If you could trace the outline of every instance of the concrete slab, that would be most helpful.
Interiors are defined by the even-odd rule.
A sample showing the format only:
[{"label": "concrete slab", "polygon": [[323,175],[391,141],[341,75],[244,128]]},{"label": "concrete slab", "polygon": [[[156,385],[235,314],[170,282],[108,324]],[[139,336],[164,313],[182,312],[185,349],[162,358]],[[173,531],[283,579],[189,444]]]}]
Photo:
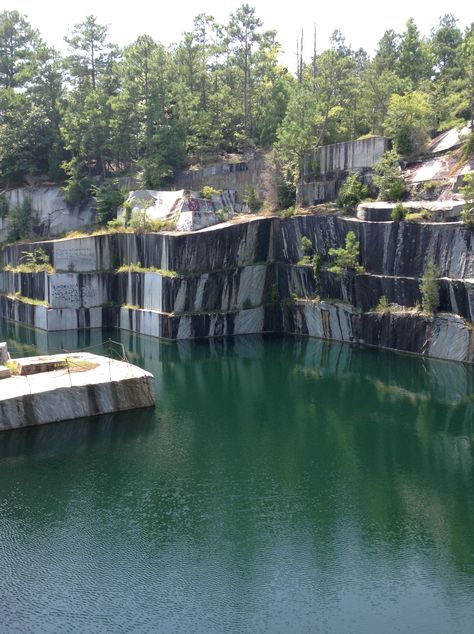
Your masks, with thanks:
[{"label": "concrete slab", "polygon": [[[120,411],[153,406],[155,402],[154,377],[148,372],[128,363],[88,353],[74,353],[68,355],[68,367],[32,375],[14,376],[2,380],[0,392],[0,431]],[[64,355],[57,355],[60,359],[64,360]]]}]

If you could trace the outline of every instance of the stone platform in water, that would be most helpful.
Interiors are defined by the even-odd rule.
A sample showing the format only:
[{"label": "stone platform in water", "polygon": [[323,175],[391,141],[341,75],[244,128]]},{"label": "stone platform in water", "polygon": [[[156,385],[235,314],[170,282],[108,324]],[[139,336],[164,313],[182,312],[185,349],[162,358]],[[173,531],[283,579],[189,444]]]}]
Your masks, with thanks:
[{"label": "stone platform in water", "polygon": [[[15,360],[19,367],[20,374],[0,380],[0,431],[102,414],[153,406],[155,402],[154,377],[149,372],[126,362],[88,353],[74,353]],[[24,368],[30,368],[39,364],[61,364],[61,368],[30,374],[24,373]]]}]

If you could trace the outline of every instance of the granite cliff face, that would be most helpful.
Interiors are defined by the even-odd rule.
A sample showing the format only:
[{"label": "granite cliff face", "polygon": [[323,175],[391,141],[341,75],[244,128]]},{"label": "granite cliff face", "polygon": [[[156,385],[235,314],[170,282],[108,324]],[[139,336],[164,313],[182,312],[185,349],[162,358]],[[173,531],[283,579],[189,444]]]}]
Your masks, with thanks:
[{"label": "granite cliff face", "polygon": [[[37,187],[21,187],[9,190],[4,195],[9,208],[18,208],[26,201],[31,205],[33,224],[37,235],[48,236],[55,236],[67,231],[79,228],[94,221],[96,216],[95,201],[90,199],[81,205],[72,206],[67,204],[62,188],[58,186],[39,186]],[[8,224],[6,219],[0,218],[0,241],[7,239],[8,231]]]},{"label": "granite cliff face", "polygon": [[[474,362],[474,332],[469,322],[474,320],[474,269],[473,232],[459,223],[419,224],[404,222],[372,222],[333,215],[318,215],[287,218],[260,218],[236,224],[224,224],[194,233],[114,234],[10,246],[4,249],[4,262],[14,267],[18,265],[24,251],[42,247],[49,255],[55,274],[6,271],[0,272],[0,316],[48,330],[80,329],[109,325],[154,336],[176,339],[256,333],[293,333],[361,343],[443,358]],[[360,275],[348,272],[339,278],[325,268],[330,248],[343,246],[349,229],[360,239],[361,262],[366,272]],[[434,318],[406,309],[420,302],[419,280],[429,260],[437,262],[440,273],[440,313]],[[301,242],[303,236],[309,237],[323,264],[316,275],[311,266],[298,264],[302,257]],[[372,311],[382,294],[401,309],[388,315]],[[45,305],[27,303],[21,298],[30,298]]]}]

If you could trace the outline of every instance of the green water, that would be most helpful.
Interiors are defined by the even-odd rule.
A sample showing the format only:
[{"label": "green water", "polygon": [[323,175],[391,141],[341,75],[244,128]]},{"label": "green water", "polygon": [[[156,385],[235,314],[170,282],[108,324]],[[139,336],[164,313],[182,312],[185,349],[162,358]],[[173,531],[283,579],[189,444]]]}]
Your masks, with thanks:
[{"label": "green water", "polygon": [[124,333],[65,333],[53,335],[0,323],[0,340],[7,337],[13,354],[97,345],[105,337],[121,338],[132,360],[155,373],[157,409],[0,433],[0,632],[204,632],[473,633],[474,625],[474,368],[308,339],[247,338],[172,344]]}]

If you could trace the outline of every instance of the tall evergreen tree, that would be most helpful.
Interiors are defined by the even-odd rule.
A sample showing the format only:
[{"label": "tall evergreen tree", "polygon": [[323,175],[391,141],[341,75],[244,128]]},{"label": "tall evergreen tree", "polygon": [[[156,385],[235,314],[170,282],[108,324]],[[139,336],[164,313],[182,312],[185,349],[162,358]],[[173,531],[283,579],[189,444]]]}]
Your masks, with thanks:
[{"label": "tall evergreen tree", "polygon": [[0,15],[0,87],[7,88],[16,88],[24,86],[31,76],[34,63],[35,48],[39,40],[39,35],[30,25],[26,17],[21,15],[18,11],[2,11]]}]

